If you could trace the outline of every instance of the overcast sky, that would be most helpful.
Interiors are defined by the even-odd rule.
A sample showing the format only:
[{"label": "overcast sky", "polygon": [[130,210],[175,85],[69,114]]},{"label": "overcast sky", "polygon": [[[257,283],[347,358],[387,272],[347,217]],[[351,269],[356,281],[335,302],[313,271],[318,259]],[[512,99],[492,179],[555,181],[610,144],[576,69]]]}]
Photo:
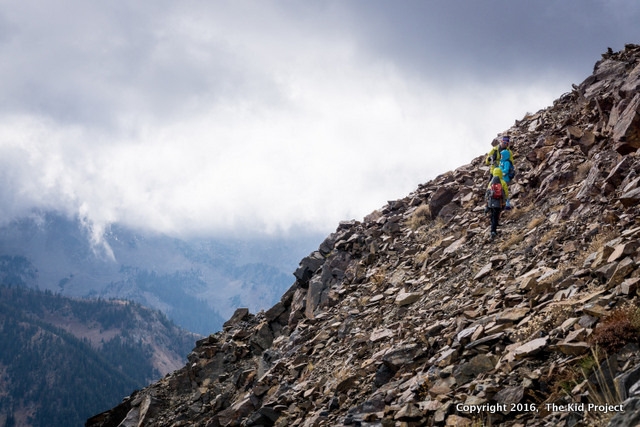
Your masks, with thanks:
[{"label": "overcast sky", "polygon": [[173,234],[278,233],[302,229],[329,233],[341,219],[359,219],[390,200],[404,197],[420,184],[489,150],[491,140],[527,113],[540,110],[588,76],[608,46],[616,50],[639,40],[640,5],[634,0],[515,1],[511,0],[337,1],[228,1],[0,0],[0,213],[3,224],[38,207],[82,215],[99,229],[114,221]]}]

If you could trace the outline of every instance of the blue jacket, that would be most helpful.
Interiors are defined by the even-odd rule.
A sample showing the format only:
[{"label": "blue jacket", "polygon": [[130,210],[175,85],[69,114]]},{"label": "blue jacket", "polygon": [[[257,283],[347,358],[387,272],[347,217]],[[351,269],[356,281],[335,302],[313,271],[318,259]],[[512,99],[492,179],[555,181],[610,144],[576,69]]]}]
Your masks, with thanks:
[{"label": "blue jacket", "polygon": [[511,153],[506,149],[500,152],[501,159],[499,164],[499,168],[501,169],[504,181],[508,182],[510,181],[509,172],[513,168],[513,164],[511,160]]}]

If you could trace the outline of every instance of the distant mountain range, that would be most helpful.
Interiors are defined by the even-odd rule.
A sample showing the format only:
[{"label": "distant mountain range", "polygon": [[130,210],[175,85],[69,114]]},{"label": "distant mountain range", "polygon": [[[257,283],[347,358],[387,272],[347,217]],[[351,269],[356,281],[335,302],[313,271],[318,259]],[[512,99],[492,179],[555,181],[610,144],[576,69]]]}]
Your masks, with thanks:
[{"label": "distant mountain range", "polygon": [[322,239],[318,236],[308,235],[292,238],[222,239],[180,239],[158,234],[136,231],[113,223],[104,233],[94,234],[89,223],[79,218],[70,218],[55,212],[36,212],[29,216],[15,220],[0,228],[0,283],[36,288],[74,297],[93,297],[127,299],[162,311],[179,325],[190,331],[206,335],[221,329],[222,324],[238,306],[248,307],[255,312],[274,304],[295,280],[291,273],[296,269],[299,259],[310,252]]},{"label": "distant mountain range", "polygon": [[144,386],[183,365],[198,336],[186,332],[177,327],[160,312],[147,309],[137,304],[116,300],[81,300],[15,286],[0,286],[0,426],[63,426],[82,425],[86,418],[96,412],[117,404],[122,396]]}]

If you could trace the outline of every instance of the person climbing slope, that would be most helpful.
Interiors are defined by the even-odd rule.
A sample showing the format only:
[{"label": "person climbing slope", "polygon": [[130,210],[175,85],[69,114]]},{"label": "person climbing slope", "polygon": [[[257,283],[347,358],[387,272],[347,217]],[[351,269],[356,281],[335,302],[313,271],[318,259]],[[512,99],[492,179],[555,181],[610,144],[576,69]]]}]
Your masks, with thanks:
[{"label": "person climbing slope", "polygon": [[[501,159],[499,163],[499,167],[502,172],[503,181],[508,184],[515,176],[515,169],[512,162],[511,157],[511,152],[506,149],[502,151],[501,150],[500,155]],[[510,199],[507,198],[505,205],[505,210],[510,210],[511,208]]]},{"label": "person climbing slope", "polygon": [[510,142],[510,136],[504,136],[501,141],[497,146],[493,147],[486,157],[485,162],[487,165],[491,165],[490,172],[492,173],[494,167],[499,167],[499,163],[501,159],[501,152],[505,150],[509,152],[511,161],[514,166],[513,161],[513,154],[509,148]]},{"label": "person climbing slope", "polygon": [[493,169],[493,175],[486,192],[485,197],[487,203],[486,207],[491,216],[491,237],[492,239],[496,237],[500,214],[505,205],[508,198],[508,187],[502,176],[502,170],[497,167]]}]

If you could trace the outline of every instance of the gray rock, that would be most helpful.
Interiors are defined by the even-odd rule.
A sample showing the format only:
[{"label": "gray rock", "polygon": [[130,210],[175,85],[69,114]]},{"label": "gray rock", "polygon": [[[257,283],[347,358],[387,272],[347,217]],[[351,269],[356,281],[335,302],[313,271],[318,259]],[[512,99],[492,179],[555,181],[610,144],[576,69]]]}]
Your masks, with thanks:
[{"label": "gray rock", "polygon": [[408,293],[402,292],[400,293],[399,293],[395,300],[395,304],[399,305],[400,306],[404,306],[412,304],[417,301],[423,296],[421,293],[413,292]]},{"label": "gray rock", "polygon": [[438,217],[442,218],[446,222],[452,218],[462,210],[461,206],[457,203],[452,201],[444,206],[438,213]]},{"label": "gray rock", "polygon": [[640,107],[640,94],[636,94],[625,110],[622,113],[618,121],[613,128],[613,139],[616,143],[615,149],[621,154],[625,155],[635,151],[640,147],[640,117],[638,114],[638,110]]},{"label": "gray rock", "polygon": [[133,407],[122,421],[118,425],[118,427],[137,427],[141,421],[140,412],[140,407]]},{"label": "gray rock", "polygon": [[620,288],[621,293],[625,295],[633,295],[638,289],[640,285],[640,278],[636,277],[637,278],[631,278],[626,280],[621,283]]},{"label": "gray rock", "polygon": [[635,386],[640,380],[640,365],[638,365],[630,370],[616,377],[614,381],[616,391],[618,392],[620,396],[623,400],[631,396],[630,389]]},{"label": "gray rock", "polygon": [[328,291],[326,284],[322,280],[322,278],[316,276],[309,281],[309,286],[306,297],[306,304],[305,313],[306,317],[312,319],[316,310],[323,301],[326,300],[326,292],[324,291]]},{"label": "gray rock", "polygon": [[382,231],[387,234],[395,234],[399,232],[400,231],[400,227],[398,223],[393,221],[388,221],[382,226]]},{"label": "gray rock", "polygon": [[527,307],[516,307],[514,308],[508,309],[499,314],[497,319],[498,323],[515,323],[519,321],[525,317],[529,313],[530,309]]},{"label": "gray rock", "polygon": [[625,427],[636,426],[640,424],[640,397],[634,397],[623,402],[623,411],[615,414],[609,423],[607,427]]},{"label": "gray rock", "polygon": [[475,275],[474,280],[479,280],[488,275],[491,271],[493,266],[491,262],[481,268],[481,270]]},{"label": "gray rock", "polygon": [[499,403],[503,405],[507,405],[507,408],[510,408],[512,404],[516,404],[520,402],[524,396],[524,387],[520,386],[515,386],[511,387],[507,387],[501,390],[494,396],[494,400]]},{"label": "gray rock", "polygon": [[494,363],[491,357],[490,357],[485,354],[478,354],[469,361],[460,365],[454,370],[453,375],[455,378],[458,385],[462,385],[465,384],[482,373],[490,371],[494,369]]},{"label": "gray rock", "polygon": [[456,340],[461,343],[463,344],[469,341],[470,338],[479,327],[479,325],[475,325],[473,326],[465,329],[459,332],[456,336]]},{"label": "gray rock", "polygon": [[397,370],[390,367],[386,364],[382,363],[376,371],[374,378],[374,387],[380,387],[389,382],[394,376]]},{"label": "gray rock", "polygon": [[601,282],[604,283],[608,282],[611,278],[616,270],[618,266],[618,262],[613,262],[605,265],[599,268],[594,272]]},{"label": "gray rock", "polygon": [[595,135],[590,131],[585,131],[584,135],[581,137],[578,143],[582,151],[586,156],[594,145],[595,145],[596,141]]},{"label": "gray rock", "polygon": [[436,424],[440,424],[444,423],[445,420],[450,413],[454,410],[454,406],[453,402],[449,401],[444,403],[441,407],[437,409],[434,415],[434,421]]},{"label": "gray rock", "polygon": [[468,349],[487,344],[492,343],[501,339],[505,334],[504,332],[497,332],[497,333],[483,337],[469,343],[466,347]]},{"label": "gray rock", "polygon": [[321,255],[326,256],[332,251],[336,242],[338,237],[338,233],[332,233],[322,242],[318,249]]},{"label": "gray rock", "polygon": [[584,314],[584,315],[580,317],[578,324],[584,328],[591,328],[597,323],[598,319],[597,317],[586,314]]},{"label": "gray rock", "polygon": [[247,417],[255,408],[253,400],[249,397],[248,397],[243,400],[236,403],[227,409],[223,410],[218,414],[219,418],[219,422],[221,426],[225,427],[231,425],[238,425],[237,422]]},{"label": "gray rock", "polygon": [[622,182],[624,178],[629,170],[631,165],[631,161],[629,157],[624,157],[610,172],[603,182],[610,184],[616,189]]},{"label": "gray rock", "polygon": [[406,345],[393,348],[386,352],[383,357],[381,361],[394,370],[398,370],[401,366],[407,365],[413,362],[413,359],[418,350],[418,346],[414,344]]},{"label": "gray rock", "polygon": [[225,322],[223,326],[225,327],[229,327],[234,325],[245,319],[246,319],[249,314],[249,309],[247,308],[238,308],[227,322]]},{"label": "gray rock", "polygon": [[432,219],[436,218],[440,212],[440,210],[452,200],[455,195],[455,191],[451,187],[447,187],[441,186],[436,191],[431,197],[428,204],[431,212]]},{"label": "gray rock", "polygon": [[606,262],[612,262],[617,260],[625,255],[629,255],[634,254],[637,250],[639,246],[639,241],[632,241],[630,242],[626,242],[616,246]]},{"label": "gray rock", "polygon": [[456,349],[452,348],[444,351],[441,355],[436,361],[436,364],[441,367],[445,367],[451,365],[458,357],[458,352]]},{"label": "gray rock", "polygon": [[276,320],[285,310],[284,304],[281,303],[283,302],[277,302],[275,305],[265,312],[265,317],[268,322],[272,322]]},{"label": "gray rock", "polygon": [[459,250],[464,244],[467,238],[463,236],[463,237],[455,241],[445,248],[443,252],[444,255],[448,255],[453,253]]},{"label": "gray rock", "polygon": [[382,329],[377,329],[372,332],[369,338],[370,341],[375,342],[389,338],[393,336],[395,334],[390,329],[384,328]]},{"label": "gray rock", "polygon": [[622,283],[624,279],[636,269],[636,264],[631,257],[626,257],[616,265],[616,267],[607,284],[607,288],[612,288]]},{"label": "gray rock", "polygon": [[624,83],[620,89],[620,92],[624,93],[627,97],[636,93],[637,93],[640,88],[640,64],[635,66],[635,68],[630,72],[628,76],[625,80]]},{"label": "gray rock", "polygon": [[310,255],[301,260],[299,267],[294,273],[294,275],[298,281],[302,284],[306,284],[312,276],[320,267],[324,263],[325,259],[323,255],[319,251],[315,251]]},{"label": "gray rock", "polygon": [[561,352],[567,355],[572,356],[576,356],[584,354],[588,352],[591,346],[585,342],[566,342],[564,343],[560,343],[557,345]]},{"label": "gray rock", "polygon": [[576,196],[578,200],[586,202],[590,200],[592,197],[600,194],[600,188],[598,184],[601,180],[601,175],[600,170],[597,164],[594,164],[591,168],[586,178],[582,183],[579,191]]},{"label": "gray rock", "polygon": [[395,415],[394,419],[400,421],[412,421],[419,420],[422,416],[422,412],[415,403],[410,403],[406,405]]},{"label": "gray rock", "polygon": [[336,392],[339,393],[343,393],[347,392],[353,388],[356,384],[358,377],[354,375],[355,376],[350,376],[340,381],[336,386]]},{"label": "gray rock", "polygon": [[526,343],[514,350],[514,355],[516,359],[519,359],[535,355],[542,351],[546,347],[548,343],[548,339],[545,337],[541,338],[535,339]]},{"label": "gray rock", "polygon": [[640,187],[633,189],[626,192],[619,197],[619,201],[626,207],[637,206],[640,202]]},{"label": "gray rock", "polygon": [[256,329],[255,333],[251,339],[251,343],[256,345],[262,350],[268,349],[273,341],[274,337],[272,332],[269,326],[268,322],[262,322]]}]

